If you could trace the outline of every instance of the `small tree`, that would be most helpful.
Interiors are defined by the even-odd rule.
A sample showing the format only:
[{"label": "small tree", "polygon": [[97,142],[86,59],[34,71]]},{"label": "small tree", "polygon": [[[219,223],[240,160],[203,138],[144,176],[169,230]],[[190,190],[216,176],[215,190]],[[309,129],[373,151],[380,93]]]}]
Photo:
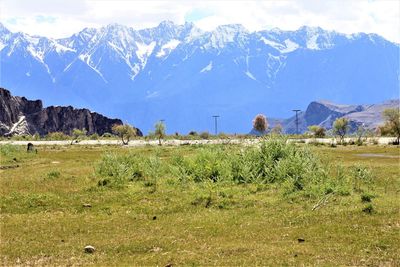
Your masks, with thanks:
[{"label": "small tree", "polygon": [[272,134],[281,135],[283,133],[283,129],[282,125],[278,123],[279,124],[277,124],[272,128],[271,132]]},{"label": "small tree", "polygon": [[363,124],[360,124],[358,127],[356,132],[357,138],[356,144],[358,145],[362,145],[363,144],[363,140],[362,139],[366,132],[366,130]]},{"label": "small tree", "polygon": [[400,140],[400,109],[398,108],[393,108],[391,109],[385,109],[382,114],[385,119],[385,121],[384,125],[380,126],[379,128],[381,135],[388,135],[395,136],[396,138],[396,143],[399,144]]},{"label": "small tree", "polygon": [[253,121],[253,129],[262,134],[266,134],[265,133],[268,127],[268,124],[266,116],[262,114],[257,114],[259,115],[256,115]]},{"label": "small tree", "polygon": [[136,129],[131,126],[127,124],[122,125],[114,124],[112,128],[113,133],[117,135],[121,138],[123,145],[127,145],[129,143],[130,139],[136,136]]},{"label": "small tree", "polygon": [[71,144],[72,145],[74,141],[78,141],[80,137],[81,137],[85,136],[87,132],[86,129],[82,129],[82,130],[74,128],[72,131],[72,135]]},{"label": "small tree", "polygon": [[308,129],[313,135],[316,138],[324,138],[326,135],[326,129],[317,125],[311,125],[313,126],[309,126]]},{"label": "small tree", "polygon": [[340,139],[340,142],[343,143],[344,138],[349,128],[349,122],[346,118],[342,117],[343,118],[338,118],[334,121],[333,126],[333,130],[335,134],[339,135]]},{"label": "small tree", "polygon": [[159,145],[161,146],[162,145],[161,141],[165,136],[165,128],[166,128],[164,123],[161,121],[160,121],[155,124],[155,134],[159,141]]}]

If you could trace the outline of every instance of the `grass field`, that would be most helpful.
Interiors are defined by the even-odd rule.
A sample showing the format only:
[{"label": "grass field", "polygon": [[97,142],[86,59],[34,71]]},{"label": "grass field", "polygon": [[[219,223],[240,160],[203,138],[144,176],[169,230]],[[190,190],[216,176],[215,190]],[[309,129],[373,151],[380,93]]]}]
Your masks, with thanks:
[{"label": "grass field", "polygon": [[[339,146],[335,148],[324,146],[310,146],[312,152],[346,172],[353,166],[361,164],[371,170],[372,182],[364,187],[363,192],[353,192],[347,195],[332,194],[322,199],[285,196],[278,185],[250,183],[238,184],[222,182],[181,183],[169,172],[161,171],[153,183],[140,180],[127,183],[120,187],[97,186],[103,179],[97,170],[102,157],[106,151],[119,155],[136,154],[145,157],[152,155],[166,162],[177,156],[194,157],[202,146],[124,148],[116,146],[56,146],[38,147],[38,153],[27,153],[15,146],[1,146],[1,185],[1,237],[0,252],[2,265],[87,265],[110,266],[132,265],[141,266],[186,266],[223,265],[228,266],[281,265],[313,265],[334,266],[341,265],[400,266],[400,175],[399,148],[392,146]],[[87,245],[97,248],[94,254],[86,254],[83,249]],[[371,196],[371,201],[360,198],[367,193]]]}]

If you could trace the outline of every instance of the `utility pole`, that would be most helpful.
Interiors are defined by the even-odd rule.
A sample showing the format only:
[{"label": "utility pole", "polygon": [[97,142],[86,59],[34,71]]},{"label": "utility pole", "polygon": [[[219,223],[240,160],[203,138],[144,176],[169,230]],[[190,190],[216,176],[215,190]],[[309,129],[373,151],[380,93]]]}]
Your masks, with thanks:
[{"label": "utility pole", "polygon": [[221,116],[217,115],[213,115],[212,117],[214,118],[215,122],[215,135],[217,135],[218,131],[218,126],[217,119]]},{"label": "utility pole", "polygon": [[298,119],[298,112],[301,110],[295,109],[291,111],[297,112],[296,113],[296,134],[298,135],[299,134],[298,125],[299,124]]}]

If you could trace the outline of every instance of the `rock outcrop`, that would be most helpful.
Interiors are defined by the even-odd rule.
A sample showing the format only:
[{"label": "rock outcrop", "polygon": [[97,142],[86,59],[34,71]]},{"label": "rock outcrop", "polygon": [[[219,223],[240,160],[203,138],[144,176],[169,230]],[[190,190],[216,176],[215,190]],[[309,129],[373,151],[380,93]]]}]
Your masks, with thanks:
[{"label": "rock outcrop", "polygon": [[[331,129],[334,121],[338,118],[344,117],[349,120],[350,128],[351,131],[356,130],[359,125],[363,125],[364,128],[373,130],[383,123],[382,113],[384,109],[400,107],[400,100],[389,100],[382,103],[367,105],[346,105],[336,104],[325,101],[315,101],[310,103],[305,111],[299,112],[298,116],[299,132],[301,133],[307,131],[307,127],[313,125],[318,125],[327,129]],[[287,119],[282,122],[284,129],[286,133],[296,133],[296,117],[294,116],[288,119]]]},{"label": "rock outcrop", "polygon": [[[66,107],[56,106],[52,106],[44,108],[41,100],[30,101],[24,97],[12,96],[10,91],[0,87],[0,135],[5,136],[31,134],[38,134],[42,136],[52,132],[62,132],[66,134],[70,134],[74,128],[79,129],[86,129],[88,134],[92,134],[96,133],[101,135],[107,132],[111,133],[113,124],[122,124],[122,121],[118,119],[111,119],[87,109],[76,109],[70,106]],[[137,129],[138,135],[142,135],[141,131]]]}]

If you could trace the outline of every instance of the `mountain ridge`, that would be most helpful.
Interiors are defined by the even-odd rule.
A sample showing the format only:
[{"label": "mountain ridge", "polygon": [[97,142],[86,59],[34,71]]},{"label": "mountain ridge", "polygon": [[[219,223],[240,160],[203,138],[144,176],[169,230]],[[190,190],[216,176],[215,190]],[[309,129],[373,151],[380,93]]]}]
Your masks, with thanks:
[{"label": "mountain ridge", "polygon": [[112,24],[99,28],[87,28],[66,38],[54,39],[10,32],[0,27],[0,53],[2,78],[0,83],[3,87],[12,88],[14,94],[43,99],[47,104],[70,105],[90,108],[113,117],[119,117],[148,131],[158,119],[166,119],[169,132],[187,132],[191,130],[212,130],[213,124],[210,118],[213,114],[221,115],[222,130],[228,132],[247,132],[247,124],[258,112],[275,117],[287,117],[293,108],[303,108],[314,99],[326,98],[335,102],[372,103],[398,97],[398,46],[377,35],[360,33],[348,35],[311,27],[301,27],[297,31],[267,30],[250,32],[237,25],[222,25],[209,32],[200,30],[192,23],[177,25],[171,22],[162,22],[156,27],[138,30],[118,24]]},{"label": "mountain ridge", "polygon": [[[70,106],[65,107],[59,106],[49,106],[44,108],[41,100],[29,100],[24,97],[14,96],[6,89],[0,87],[0,136],[25,135],[29,135],[38,134],[43,136],[51,132],[62,132],[66,134],[71,134],[74,129],[85,129],[89,135],[96,133],[100,135],[112,132],[112,126],[116,124],[122,124],[122,121],[118,119],[110,119],[102,115],[87,109],[75,109]],[[141,131],[137,129],[138,135],[142,135]]]},{"label": "mountain ridge", "polygon": [[[362,126],[364,129],[375,130],[384,123],[384,119],[382,116],[383,110],[391,108],[400,108],[400,99],[392,99],[374,104],[361,104],[355,105],[341,104],[337,104],[330,101],[314,101],[310,103],[305,111],[300,111],[298,115],[299,132],[304,132],[308,130],[308,126],[315,125],[321,126],[328,130],[332,129],[332,126],[335,119],[344,117],[349,120],[350,132],[356,131],[358,126]],[[279,120],[274,124],[281,123],[286,133],[296,133],[296,116],[291,117],[283,120]]]}]

